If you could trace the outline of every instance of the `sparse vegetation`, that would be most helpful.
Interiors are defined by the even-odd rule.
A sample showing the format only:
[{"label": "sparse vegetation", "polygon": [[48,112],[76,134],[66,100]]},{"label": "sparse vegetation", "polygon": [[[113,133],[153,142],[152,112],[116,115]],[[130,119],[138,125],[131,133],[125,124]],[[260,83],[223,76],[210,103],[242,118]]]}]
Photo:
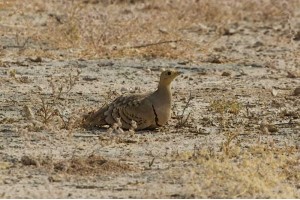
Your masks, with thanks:
[{"label": "sparse vegetation", "polygon": [[[300,61],[299,34],[300,1],[258,0],[249,1],[219,0],[174,0],[170,1],[154,0],[95,0],[51,1],[34,0],[30,1],[10,0],[0,2],[0,177],[0,197],[5,198],[185,198],[300,198],[300,137],[299,65]],[[99,108],[124,92],[144,92],[152,90],[160,68],[175,67],[188,74],[174,82],[173,89],[175,95],[172,119],[161,129],[137,132],[134,120],[130,130],[122,130],[119,122],[107,129],[84,130],[80,127],[81,117],[90,108]]]},{"label": "sparse vegetation", "polygon": [[[25,116],[32,121],[34,125],[36,120],[45,125],[44,128],[49,125],[53,127],[57,127],[56,130],[64,129],[71,130],[79,124],[75,124],[81,120],[79,114],[80,113],[76,113],[76,109],[72,109],[70,105],[70,92],[73,88],[79,79],[80,73],[79,69],[75,74],[70,73],[66,76],[55,77],[51,76],[48,80],[48,87],[52,88],[50,94],[45,91],[41,91],[44,89],[37,87],[40,89],[31,91],[29,98],[31,99],[31,102],[27,102],[31,105],[34,105],[34,109],[27,106],[29,105],[24,105]],[[37,128],[35,125],[33,127]]]},{"label": "sparse vegetation", "polygon": [[[183,152],[175,157],[180,160],[184,160],[192,164],[187,171],[191,172],[183,175],[180,181],[185,183],[186,193],[193,193],[196,197],[203,198],[209,198],[213,197],[222,198],[238,198],[242,197],[255,198],[261,197],[268,198],[284,198],[287,196],[293,198],[297,197],[295,188],[289,186],[289,180],[298,177],[298,167],[299,161],[295,161],[298,159],[297,150],[294,146],[289,146],[281,148],[275,147],[271,147],[264,145],[254,145],[247,149],[243,149],[235,146],[235,151],[231,153],[230,157],[222,152],[215,152],[212,154],[206,147],[199,149],[196,153],[192,152]],[[221,187],[225,191],[221,193],[218,191]]]},{"label": "sparse vegetation", "polygon": [[173,107],[173,114],[174,112],[176,116],[175,117],[178,121],[175,127],[179,128],[184,127],[189,125],[189,121],[191,113],[191,111],[188,113],[186,113],[188,109],[190,109],[189,107],[191,106],[191,102],[193,98],[191,92],[190,92],[189,96],[181,112],[181,114],[179,114],[179,112],[174,111],[175,108]]}]

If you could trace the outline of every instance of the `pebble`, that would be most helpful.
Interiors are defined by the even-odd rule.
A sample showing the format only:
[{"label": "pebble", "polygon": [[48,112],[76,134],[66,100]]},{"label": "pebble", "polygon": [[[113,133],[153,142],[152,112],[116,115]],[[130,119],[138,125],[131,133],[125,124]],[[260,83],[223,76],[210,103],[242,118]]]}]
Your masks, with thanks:
[{"label": "pebble", "polygon": [[160,68],[160,72],[162,72],[166,70],[165,68]]},{"label": "pebble", "polygon": [[278,91],[274,89],[273,88],[271,92],[273,96],[277,96],[278,92]]},{"label": "pebble", "polygon": [[58,174],[56,175],[52,175],[48,177],[49,182],[62,182],[63,180],[63,176]]},{"label": "pebble", "polygon": [[127,92],[128,90],[128,88],[124,87],[122,87],[121,90],[121,92]]},{"label": "pebble", "polygon": [[231,76],[231,73],[229,72],[224,72],[220,75],[223,76]]},{"label": "pebble", "polygon": [[297,78],[297,75],[295,73],[288,71],[287,74],[287,78]]},{"label": "pebble", "polygon": [[296,97],[297,96],[300,95],[300,87],[299,87],[295,88],[295,89],[293,93]]},{"label": "pebble", "polygon": [[21,163],[24,165],[34,165],[39,166],[39,162],[33,158],[28,156],[23,156],[21,159]]},{"label": "pebble", "polygon": [[151,74],[152,72],[150,68],[147,68],[146,71],[147,73]]}]

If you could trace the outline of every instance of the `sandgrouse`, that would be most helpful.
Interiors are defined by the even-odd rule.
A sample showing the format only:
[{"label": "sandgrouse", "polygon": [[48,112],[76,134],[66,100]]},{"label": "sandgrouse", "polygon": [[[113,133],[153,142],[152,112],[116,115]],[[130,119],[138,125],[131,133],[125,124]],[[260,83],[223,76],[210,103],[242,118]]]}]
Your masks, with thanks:
[{"label": "sandgrouse", "polygon": [[173,70],[166,70],[161,73],[159,82],[158,87],[156,91],[143,94],[133,94],[125,96],[121,96],[117,98],[111,103],[102,107],[98,111],[90,113],[84,116],[83,121],[83,127],[93,127],[107,125],[112,125],[120,120],[122,124],[121,128],[130,129],[132,126],[133,120],[136,124],[136,130],[147,129],[151,129],[156,128],[163,125],[170,119],[171,115],[171,108],[172,98],[171,87],[171,83],[177,76],[181,74],[180,72]]}]

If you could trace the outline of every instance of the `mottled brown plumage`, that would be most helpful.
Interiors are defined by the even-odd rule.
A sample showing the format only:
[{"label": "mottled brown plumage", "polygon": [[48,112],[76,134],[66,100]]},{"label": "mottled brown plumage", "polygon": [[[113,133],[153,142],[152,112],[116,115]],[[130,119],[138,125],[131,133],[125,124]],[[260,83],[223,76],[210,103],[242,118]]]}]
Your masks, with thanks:
[{"label": "mottled brown plumage", "polygon": [[170,119],[171,115],[171,105],[172,101],[171,86],[171,82],[181,73],[173,70],[166,70],[161,73],[160,79],[157,90],[155,92],[143,94],[134,94],[125,96],[121,96],[117,98],[111,103],[102,107],[98,111],[87,114],[84,118],[83,123],[84,127],[90,127],[108,125],[112,125],[117,122],[119,117],[122,124],[122,128],[126,129],[130,129],[133,121],[135,121],[137,126],[136,130],[156,128],[163,125]]}]

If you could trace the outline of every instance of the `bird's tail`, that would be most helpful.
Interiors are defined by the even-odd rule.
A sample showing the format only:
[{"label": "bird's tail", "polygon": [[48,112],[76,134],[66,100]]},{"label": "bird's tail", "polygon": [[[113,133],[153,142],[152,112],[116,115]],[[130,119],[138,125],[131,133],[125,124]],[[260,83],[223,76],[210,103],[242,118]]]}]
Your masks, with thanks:
[{"label": "bird's tail", "polygon": [[107,105],[103,105],[98,111],[92,111],[88,113],[83,115],[82,120],[82,127],[86,128],[90,128],[100,126],[102,126],[108,123],[105,121],[105,117],[104,113],[107,109]]}]

